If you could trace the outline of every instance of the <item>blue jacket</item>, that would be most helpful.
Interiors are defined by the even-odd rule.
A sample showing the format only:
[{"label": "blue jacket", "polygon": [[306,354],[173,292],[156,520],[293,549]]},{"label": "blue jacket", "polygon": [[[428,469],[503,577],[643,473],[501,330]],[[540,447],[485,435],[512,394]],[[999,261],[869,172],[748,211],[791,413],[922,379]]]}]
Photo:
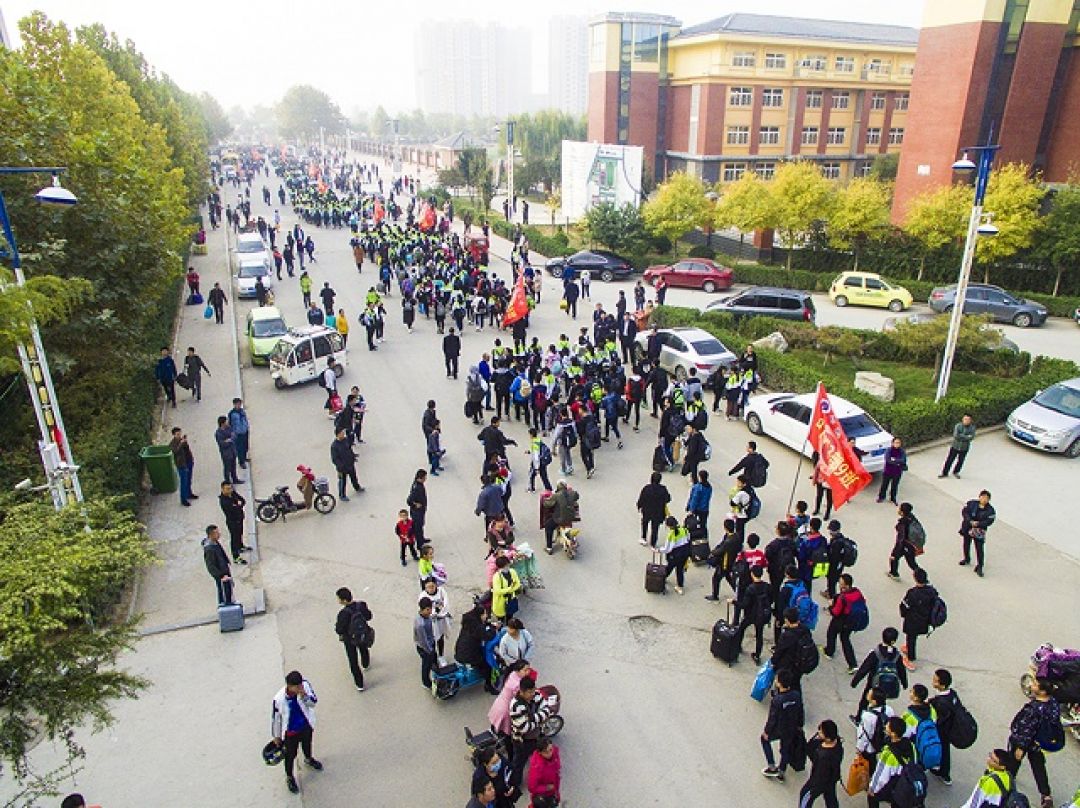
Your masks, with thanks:
[{"label": "blue jacket", "polygon": [[246,434],[249,432],[249,423],[245,412],[242,408],[238,409],[235,408],[229,411],[228,416],[229,425],[235,435]]},{"label": "blue jacket", "polygon": [[615,421],[618,417],[618,406],[617,404],[619,396],[616,392],[609,392],[601,398],[601,403],[606,419],[610,421]]},{"label": "blue jacket", "polygon": [[177,369],[174,361],[170,355],[159,359],[155,369],[155,378],[160,382],[165,383],[175,381],[177,374]]},{"label": "blue jacket", "polygon": [[812,557],[817,550],[826,546],[827,541],[823,535],[819,534],[809,534],[797,545],[797,557],[799,561],[800,569],[803,573],[805,579],[807,572],[811,571],[813,566]]},{"label": "blue jacket", "polygon": [[708,512],[712,493],[712,486],[697,482],[692,486],[686,510],[693,512]]}]

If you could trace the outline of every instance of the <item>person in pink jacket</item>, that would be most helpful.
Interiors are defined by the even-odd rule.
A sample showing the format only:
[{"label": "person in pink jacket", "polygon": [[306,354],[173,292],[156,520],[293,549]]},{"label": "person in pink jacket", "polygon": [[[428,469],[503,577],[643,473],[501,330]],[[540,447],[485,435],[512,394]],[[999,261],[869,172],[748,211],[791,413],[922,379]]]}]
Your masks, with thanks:
[{"label": "person in pink jacket", "polygon": [[527,786],[531,799],[530,808],[547,808],[558,805],[561,800],[560,790],[561,768],[559,749],[549,738],[541,737],[530,759]]},{"label": "person in pink jacket", "polygon": [[511,732],[510,715],[510,706],[520,687],[521,679],[527,676],[537,679],[538,675],[534,668],[526,661],[519,661],[512,665],[501,689],[488,712],[488,718],[493,731],[508,738]]},{"label": "person in pink jacket", "polygon": [[491,588],[494,577],[497,570],[496,564],[499,557],[505,556],[512,562],[514,558],[515,550],[512,545],[506,548],[500,547],[486,558],[486,574],[488,587]]}]

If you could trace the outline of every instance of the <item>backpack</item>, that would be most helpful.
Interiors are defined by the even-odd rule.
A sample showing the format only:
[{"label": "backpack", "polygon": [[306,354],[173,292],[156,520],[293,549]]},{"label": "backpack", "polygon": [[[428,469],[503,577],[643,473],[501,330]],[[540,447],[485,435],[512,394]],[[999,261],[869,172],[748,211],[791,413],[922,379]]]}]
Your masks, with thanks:
[{"label": "backpack", "polygon": [[929,715],[925,718],[919,719],[915,729],[914,742],[918,759],[925,768],[934,769],[941,765],[942,755],[942,740],[936,722]]},{"label": "backpack", "polygon": [[318,386],[326,390],[326,382],[324,373],[319,373],[317,377]]},{"label": "backpack", "polygon": [[586,429],[586,438],[590,449],[594,450],[599,449],[602,443],[601,432],[599,427],[595,422],[591,422]]},{"label": "backpack", "polygon": [[908,542],[917,548],[921,549],[925,546],[926,540],[926,534],[925,529],[917,518],[913,517],[908,529]]},{"label": "backpack", "polygon": [[700,518],[694,513],[688,513],[684,520],[683,525],[689,532],[691,540],[698,539],[706,537],[707,533],[705,526]]},{"label": "backpack", "polygon": [[572,424],[570,424],[564,428],[562,433],[565,444],[568,449],[572,449],[577,445],[578,439],[576,430]]},{"label": "backpack", "polygon": [[761,503],[760,499],[753,488],[748,486],[743,490],[747,492],[750,498],[745,511],[747,519],[754,519],[760,514],[761,508]]},{"label": "backpack", "polygon": [[948,618],[947,605],[941,597],[937,595],[930,608],[928,621],[931,631],[940,627],[945,624]]},{"label": "backpack", "polygon": [[531,383],[524,379],[522,379],[518,391],[521,398],[527,400],[531,395],[533,389]]},{"label": "backpack", "polygon": [[758,487],[763,486],[767,483],[767,470],[769,466],[769,461],[762,456],[758,455],[759,459],[753,466],[752,475],[748,474],[748,480],[752,486]]},{"label": "backpack", "polygon": [[901,686],[898,673],[899,653],[893,658],[886,658],[881,652],[879,647],[875,647],[874,652],[877,663],[876,669],[870,680],[871,687],[876,687],[881,689],[887,699],[893,699],[899,697]]},{"label": "backpack", "polygon": [[625,398],[619,397],[616,402],[616,410],[618,417],[626,417],[629,412],[629,406]]},{"label": "backpack", "polygon": [[804,771],[807,763],[808,755],[808,747],[806,738],[803,729],[799,727],[792,739],[788,755],[790,765],[793,770],[797,772]]},{"label": "backpack", "polygon": [[705,461],[711,460],[712,456],[712,449],[711,444],[707,441],[703,441],[703,456]]},{"label": "backpack", "polygon": [[552,454],[550,449],[547,444],[541,442],[538,451],[538,459],[541,466],[542,466],[552,463]]},{"label": "backpack", "polygon": [[877,719],[869,740],[872,749],[875,753],[879,752],[883,749],[886,742],[886,736],[885,729],[887,721],[884,705],[879,710],[869,710]]},{"label": "backpack", "polygon": [[639,378],[630,381],[630,395],[632,399],[639,402],[644,398],[645,390],[645,385],[643,380]]},{"label": "backpack", "polygon": [[1019,792],[1015,791],[1015,777],[1010,778],[1010,785],[1007,789],[999,776],[993,772],[989,772],[989,776],[996,784],[1000,790],[1002,795],[1002,799],[1000,803],[1000,808],[1030,808],[1030,802],[1027,796]]},{"label": "backpack", "polygon": [[891,801],[894,808],[924,808],[928,784],[924,766],[915,761],[903,762],[899,773],[890,781],[893,785],[891,789]]},{"label": "backpack", "polygon": [[858,556],[858,546],[855,541],[842,535],[839,540],[840,542],[840,561],[843,567],[848,568],[856,564]]},{"label": "backpack", "polygon": [[546,389],[542,386],[537,386],[533,392],[533,405],[536,410],[543,410],[547,404],[547,396]]},{"label": "backpack", "polygon": [[799,614],[799,622],[811,631],[815,629],[818,622],[819,610],[818,605],[800,582],[797,587],[793,587],[793,596],[790,602],[790,606],[795,607]]},{"label": "backpack", "polygon": [[781,576],[788,567],[795,564],[796,556],[794,547],[792,541],[785,541],[780,547],[777,553],[777,570]]},{"label": "backpack", "polygon": [[362,615],[359,608],[354,609],[349,622],[346,636],[349,642],[358,648],[370,648],[374,642],[374,631],[369,625],[366,620]]},{"label": "backpack", "polygon": [[966,749],[971,747],[977,739],[978,733],[978,726],[975,719],[953,692],[952,697],[952,713],[948,725],[948,730],[945,734],[948,742],[953,746],[959,749]]},{"label": "backpack", "polygon": [[805,675],[813,672],[818,666],[820,659],[818,647],[809,631],[802,634],[796,652],[796,657],[797,673]]},{"label": "backpack", "polygon": [[847,619],[846,626],[851,632],[858,632],[866,629],[869,626],[870,616],[867,602],[860,592],[859,598],[852,603]]},{"label": "backpack", "polygon": [[1060,721],[1052,721],[1040,720],[1036,732],[1035,739],[1036,745],[1045,752],[1053,752],[1060,751],[1064,746],[1066,740],[1064,730]]},{"label": "backpack", "polygon": [[684,416],[681,412],[674,412],[669,425],[669,437],[676,438],[685,430],[686,424],[686,420]]},{"label": "backpack", "polygon": [[696,412],[692,422],[694,426],[698,431],[702,431],[706,429],[708,424],[708,413],[704,408],[696,409]]}]

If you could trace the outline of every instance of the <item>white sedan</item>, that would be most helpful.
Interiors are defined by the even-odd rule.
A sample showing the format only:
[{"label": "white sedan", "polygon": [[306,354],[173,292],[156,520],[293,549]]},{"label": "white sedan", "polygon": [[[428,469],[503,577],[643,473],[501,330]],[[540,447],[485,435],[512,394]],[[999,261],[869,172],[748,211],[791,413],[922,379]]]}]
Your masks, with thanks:
[{"label": "white sedan", "polygon": [[[812,456],[814,450],[807,440],[816,394],[773,393],[754,396],[748,400],[745,417],[748,428],[754,435],[767,435],[808,457]],[[894,437],[886,431],[864,410],[843,398],[829,394],[829,400],[847,437],[854,438],[856,447],[865,453],[861,461],[868,472],[880,472],[884,465],[884,456]]]},{"label": "white sedan", "polygon": [[[662,368],[673,375],[680,382],[684,381],[690,368],[696,368],[698,376],[703,382],[718,369],[736,364],[738,358],[710,333],[700,328],[689,327],[659,328],[660,355],[659,363]],[[635,337],[635,359],[639,361],[646,356],[651,331],[643,331]]]},{"label": "white sedan", "polygon": [[257,297],[256,282],[258,278],[262,278],[264,287],[268,290],[273,289],[273,275],[260,256],[242,256],[239,260],[236,278],[237,298],[253,298]]}]

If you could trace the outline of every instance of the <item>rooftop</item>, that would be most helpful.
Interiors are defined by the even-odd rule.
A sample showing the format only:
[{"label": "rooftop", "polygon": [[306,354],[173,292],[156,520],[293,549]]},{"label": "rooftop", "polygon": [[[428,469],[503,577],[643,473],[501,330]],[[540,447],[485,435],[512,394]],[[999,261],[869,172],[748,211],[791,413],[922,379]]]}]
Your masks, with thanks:
[{"label": "rooftop", "polygon": [[736,34],[755,34],[764,36],[819,39],[879,45],[900,45],[913,47],[918,43],[919,29],[901,26],[763,15],[746,13],[733,13],[700,24],[683,28],[675,38],[679,39],[695,36],[729,33]]},{"label": "rooftop", "polygon": [[621,23],[625,22],[632,23],[650,24],[671,27],[678,27],[682,24],[677,18],[667,15],[638,12],[608,12],[595,15],[589,19],[589,24],[594,25],[600,23]]}]

